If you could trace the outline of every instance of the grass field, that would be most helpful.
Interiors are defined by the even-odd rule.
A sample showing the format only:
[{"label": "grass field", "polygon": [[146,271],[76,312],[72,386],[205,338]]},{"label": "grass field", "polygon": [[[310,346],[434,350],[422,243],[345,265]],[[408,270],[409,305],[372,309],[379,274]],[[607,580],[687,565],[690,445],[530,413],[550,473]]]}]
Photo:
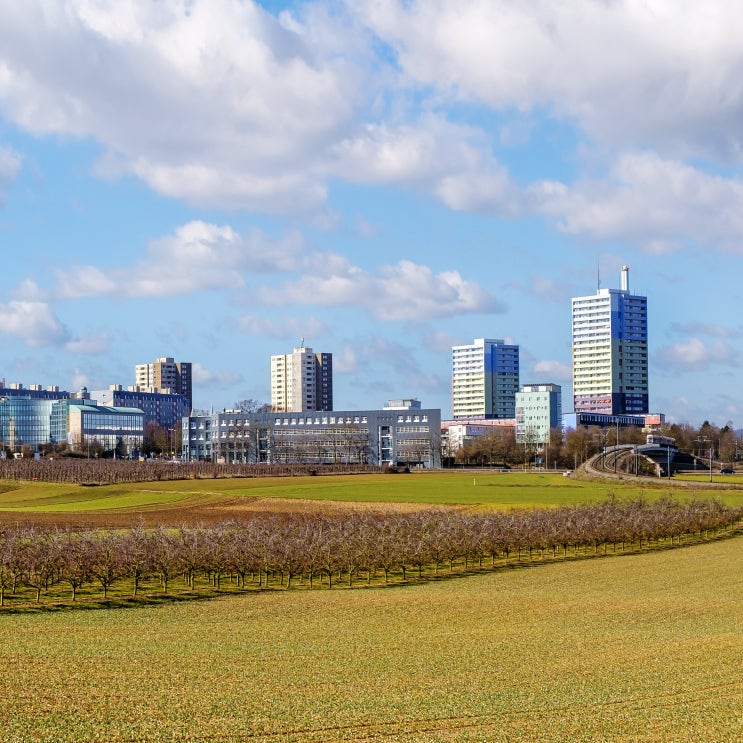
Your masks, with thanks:
[{"label": "grass field", "polygon": [[6,616],[0,622],[0,738],[6,743],[33,741],[178,741],[187,742],[392,740],[396,741],[734,741],[743,737],[743,581],[743,538],[626,557],[559,563],[393,589],[266,593],[137,609]]},{"label": "grass field", "polygon": [[[589,482],[564,477],[559,473],[497,474],[449,472],[435,472],[407,475],[374,475],[188,480],[90,487],[33,482],[3,483],[0,489],[0,511],[9,515],[21,513],[88,514],[107,511],[153,511],[183,507],[216,509],[227,504],[232,512],[243,508],[269,507],[280,500],[329,501],[340,503],[361,503],[455,505],[474,507],[545,507],[605,500],[611,494],[627,498],[643,496],[651,499],[676,490],[667,484]],[[715,491],[714,495],[730,505],[743,505],[743,483],[741,489]],[[684,489],[681,496],[691,495],[692,490]],[[700,488],[698,494],[703,496],[710,492]]]}]

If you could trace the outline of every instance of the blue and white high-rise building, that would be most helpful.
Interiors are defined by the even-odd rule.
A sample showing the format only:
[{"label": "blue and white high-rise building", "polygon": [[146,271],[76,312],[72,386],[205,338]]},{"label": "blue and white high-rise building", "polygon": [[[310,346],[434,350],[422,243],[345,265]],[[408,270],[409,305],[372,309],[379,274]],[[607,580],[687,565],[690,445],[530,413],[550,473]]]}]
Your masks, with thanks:
[{"label": "blue and white high-rise building", "polygon": [[519,345],[507,344],[502,340],[481,338],[474,340],[472,344],[452,347],[452,416],[454,420],[497,419],[515,419],[515,397],[519,387]]},{"label": "blue and white high-rise building", "polygon": [[647,297],[630,293],[627,266],[622,266],[621,289],[598,289],[595,295],[572,298],[572,354],[574,411],[579,412],[599,413],[613,415],[641,415],[649,412]]}]

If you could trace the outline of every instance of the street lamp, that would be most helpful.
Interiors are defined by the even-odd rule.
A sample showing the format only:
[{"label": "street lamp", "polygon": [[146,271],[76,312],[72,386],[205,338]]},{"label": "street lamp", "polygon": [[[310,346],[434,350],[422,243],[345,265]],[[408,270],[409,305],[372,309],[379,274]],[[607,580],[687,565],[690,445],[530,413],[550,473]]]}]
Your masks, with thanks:
[{"label": "street lamp", "polygon": [[714,447],[710,446],[709,453],[709,481],[711,484],[713,480],[712,469],[713,448]]}]

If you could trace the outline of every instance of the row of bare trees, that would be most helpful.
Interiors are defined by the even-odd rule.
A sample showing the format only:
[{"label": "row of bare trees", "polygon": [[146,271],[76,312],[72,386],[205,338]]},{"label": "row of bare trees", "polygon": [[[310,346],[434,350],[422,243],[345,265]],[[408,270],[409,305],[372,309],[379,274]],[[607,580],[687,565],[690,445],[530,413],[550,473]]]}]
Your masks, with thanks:
[{"label": "row of bare trees", "polygon": [[0,606],[9,594],[26,591],[37,602],[54,587],[56,595],[75,600],[82,586],[97,586],[104,599],[114,585],[118,594],[139,594],[145,584],[147,592],[168,592],[177,579],[182,590],[221,589],[225,581],[237,588],[280,586],[290,587],[300,579],[309,589],[321,582],[331,587],[340,580],[350,586],[359,581],[406,579],[462,568],[495,566],[497,561],[558,557],[571,553],[625,550],[626,546],[642,547],[653,541],[680,542],[685,535],[701,535],[740,523],[743,510],[730,508],[715,500],[693,500],[685,502],[664,498],[652,503],[641,500],[624,502],[613,499],[600,504],[525,511],[466,513],[435,509],[411,513],[358,511],[342,516],[315,514],[262,515],[241,523],[150,529],[136,527],[125,530],[46,530],[17,527],[0,528]]},{"label": "row of bare trees", "polygon": [[0,459],[0,480],[32,480],[67,483],[110,484],[165,480],[302,475],[313,474],[338,474],[354,472],[379,472],[380,468],[372,465],[338,464],[317,466],[272,463],[248,464],[243,463],[223,464],[204,462],[180,463],[155,460],[138,461],[131,460],[69,459],[46,458],[41,460],[25,459]]}]

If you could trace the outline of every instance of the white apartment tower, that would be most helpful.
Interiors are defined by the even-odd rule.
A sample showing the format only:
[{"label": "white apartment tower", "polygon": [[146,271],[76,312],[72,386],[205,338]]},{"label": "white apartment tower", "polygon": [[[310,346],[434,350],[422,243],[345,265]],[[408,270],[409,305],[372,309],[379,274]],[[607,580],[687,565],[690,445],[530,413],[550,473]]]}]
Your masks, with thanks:
[{"label": "white apartment tower", "polygon": [[314,353],[312,349],[302,345],[291,353],[271,356],[271,411],[278,412],[330,411],[333,407],[332,353]]},{"label": "white apartment tower", "polygon": [[648,347],[647,298],[629,292],[628,266],[623,266],[621,273],[621,289],[598,289],[595,295],[572,298],[572,351],[574,411],[614,415],[631,414],[639,415],[647,414],[649,405],[648,382]]},{"label": "white apartment tower", "polygon": [[179,394],[185,396],[191,403],[192,399],[192,364],[188,362],[177,362],[171,357],[160,357],[153,363],[135,365],[135,384],[140,390],[164,393]]},{"label": "white apartment tower", "polygon": [[452,347],[452,417],[456,420],[495,419],[513,419],[515,415],[515,396],[519,386],[519,345],[505,344],[503,340],[479,338],[471,344]]}]

